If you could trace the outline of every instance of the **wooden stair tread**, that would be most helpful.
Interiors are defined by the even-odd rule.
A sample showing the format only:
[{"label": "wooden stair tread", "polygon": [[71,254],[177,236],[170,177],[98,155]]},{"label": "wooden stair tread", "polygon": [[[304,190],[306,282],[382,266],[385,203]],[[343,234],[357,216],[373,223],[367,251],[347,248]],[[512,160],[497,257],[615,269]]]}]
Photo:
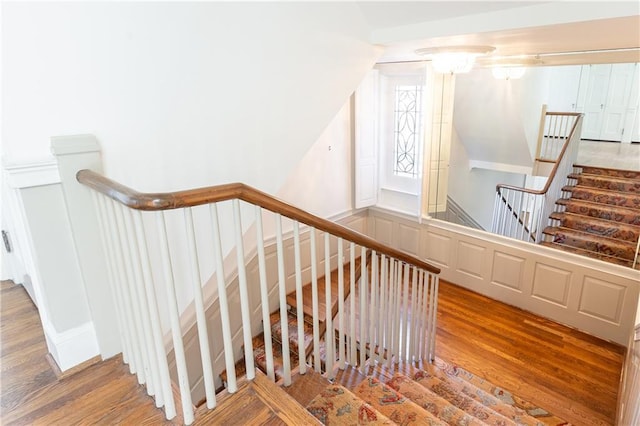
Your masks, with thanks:
[{"label": "wooden stair tread", "polygon": [[[549,241],[544,241],[539,244],[545,246],[564,251],[589,257],[607,262],[629,267],[633,267],[633,261],[612,256],[603,253],[599,253],[583,249],[576,247]],[[636,266],[637,270],[640,263]]]},{"label": "wooden stair tread", "polygon": [[550,218],[560,221],[562,227],[584,232],[591,234],[614,239],[634,242],[637,242],[640,235],[640,226],[633,225],[605,219],[591,217],[568,212],[552,212]]},{"label": "wooden stair tread", "polygon": [[636,243],[634,242],[623,241],[603,236],[598,236],[585,232],[559,226],[548,226],[543,230],[543,234],[552,235],[562,234],[592,242],[603,242],[609,245],[623,247],[631,247],[635,250]]},{"label": "wooden stair tread", "polygon": [[598,188],[593,188],[576,185],[567,185],[562,188],[562,191],[569,192],[571,193],[571,198],[578,199],[582,199],[608,205],[615,205],[638,210],[640,207],[640,194],[636,193],[628,193],[606,189]]},{"label": "wooden stair tread", "polygon": [[219,401],[217,407],[213,410],[203,409],[199,411],[194,424],[198,425],[217,424],[279,424],[296,425],[319,424],[316,418],[314,417],[281,388],[269,380],[262,372],[257,371],[254,381],[243,381],[236,393],[227,395]]},{"label": "wooden stair tread", "polygon": [[627,241],[622,241],[606,237],[598,236],[569,228],[549,226],[543,230],[543,234],[552,237],[554,242],[602,253],[623,259],[632,260],[635,254],[636,247],[636,243]]},{"label": "wooden stair tread", "polygon": [[585,173],[583,172],[581,173],[570,173],[568,176],[569,178],[578,180],[579,181],[582,179],[604,181],[616,182],[623,183],[639,183],[640,179],[636,177],[613,176],[605,175]]},{"label": "wooden stair tread", "polygon": [[565,211],[585,216],[594,217],[640,226],[640,212],[636,209],[594,202],[587,200],[583,200],[567,198],[561,198],[555,202],[565,207]]},{"label": "wooden stair tread", "polygon": [[640,179],[640,171],[635,170],[615,169],[611,168],[594,166],[590,166],[575,164],[574,167],[582,169],[582,173],[594,175],[615,176],[621,176],[630,178],[635,179]]},{"label": "wooden stair tread", "polygon": [[[324,275],[317,278],[318,298],[318,320],[323,323],[326,319],[326,288]],[[303,310],[305,315],[313,317],[312,300],[312,284],[308,283],[302,287]],[[338,268],[331,272],[330,280],[331,286],[331,295],[332,305],[336,304],[338,300]],[[345,289],[349,286],[350,278],[350,264],[346,263],[343,268],[344,272],[344,281]],[[295,309],[297,305],[296,292],[294,291],[287,295],[287,304]],[[359,266],[361,258],[357,257],[355,264],[356,271]]]}]

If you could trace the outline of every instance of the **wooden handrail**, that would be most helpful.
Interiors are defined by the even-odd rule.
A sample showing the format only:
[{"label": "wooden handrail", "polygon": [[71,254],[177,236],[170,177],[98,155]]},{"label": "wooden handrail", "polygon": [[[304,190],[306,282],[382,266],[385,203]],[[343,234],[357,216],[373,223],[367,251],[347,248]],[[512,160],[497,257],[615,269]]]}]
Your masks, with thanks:
[{"label": "wooden handrail", "polygon": [[242,183],[234,183],[166,193],[141,193],[90,170],[85,169],[78,172],[75,176],[79,182],[132,209],[147,211],[158,211],[189,207],[234,199],[238,199],[261,207],[307,225],[394,258],[413,265],[435,274],[440,274],[440,269],[410,254],[390,247],[365,235],[338,224],[314,215]]},{"label": "wooden handrail", "polygon": [[496,191],[499,192],[500,188],[515,190],[535,195],[544,195],[548,190],[555,176],[560,163],[572,138],[573,138],[575,132],[582,114],[580,113],[547,112],[546,115],[559,115],[576,116],[578,117],[573,124],[571,131],[564,144],[559,154],[556,162],[549,175],[544,187],[540,190],[535,190],[517,186],[502,184],[496,185]]}]

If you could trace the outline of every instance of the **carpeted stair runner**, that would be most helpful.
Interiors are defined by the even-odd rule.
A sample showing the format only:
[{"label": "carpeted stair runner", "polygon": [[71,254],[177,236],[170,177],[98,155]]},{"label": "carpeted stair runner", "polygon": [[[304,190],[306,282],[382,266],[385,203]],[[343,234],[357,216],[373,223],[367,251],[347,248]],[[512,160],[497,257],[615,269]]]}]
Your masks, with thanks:
[{"label": "carpeted stair runner", "polygon": [[[629,267],[633,267],[637,244],[640,234],[640,172],[582,166],[574,166],[582,172],[570,174],[569,178],[574,180],[574,185],[565,186],[563,190],[569,197],[558,200],[557,204],[563,207],[564,212],[553,212],[550,217],[557,223],[544,229],[543,233],[546,237],[543,245],[621,265]],[[636,265],[636,269],[640,269],[640,265]]]},{"label": "carpeted stair runner", "polygon": [[381,413],[363,400],[355,395],[344,387],[337,385],[329,385],[322,392],[307,405],[307,410],[317,418],[325,425],[394,425],[395,423]]},{"label": "carpeted stair runner", "polygon": [[[569,425],[565,421],[460,368],[451,365],[437,358],[434,363],[426,366],[422,370],[414,367],[403,367],[406,374],[396,373],[384,383],[377,379],[375,373],[359,383],[352,390],[354,396],[362,400],[396,424],[407,425],[456,425],[475,426],[484,425],[507,426],[523,425],[532,426],[552,426]],[[337,415],[336,404],[326,394],[326,389],[307,405],[307,409],[325,424],[368,424],[364,422],[354,423],[342,423]],[[333,384],[326,388],[330,394],[337,385]],[[358,404],[350,397],[349,403],[355,406]]]},{"label": "carpeted stair runner", "polygon": [[405,396],[373,377],[368,377],[355,388],[354,393],[363,400],[371,405],[385,415],[395,423],[403,425],[447,425],[429,412],[425,410]]}]

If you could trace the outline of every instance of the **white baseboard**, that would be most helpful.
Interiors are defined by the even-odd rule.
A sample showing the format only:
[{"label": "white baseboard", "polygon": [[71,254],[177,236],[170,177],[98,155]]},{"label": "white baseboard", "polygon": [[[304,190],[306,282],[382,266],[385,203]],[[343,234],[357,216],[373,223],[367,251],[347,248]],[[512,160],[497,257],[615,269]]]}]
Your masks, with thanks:
[{"label": "white baseboard", "polygon": [[44,332],[48,348],[51,355],[62,372],[71,368],[96,356],[100,355],[96,333],[92,322],[88,322],[80,326],[58,334],[51,326],[43,325]]}]

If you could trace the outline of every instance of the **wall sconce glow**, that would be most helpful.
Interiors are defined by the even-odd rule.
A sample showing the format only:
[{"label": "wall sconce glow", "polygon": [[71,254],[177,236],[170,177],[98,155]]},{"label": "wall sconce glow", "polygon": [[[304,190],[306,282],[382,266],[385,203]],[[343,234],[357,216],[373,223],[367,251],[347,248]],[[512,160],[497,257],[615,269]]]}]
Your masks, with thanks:
[{"label": "wall sconce glow", "polygon": [[436,47],[419,49],[414,52],[417,54],[431,57],[432,65],[435,71],[439,73],[449,74],[454,73],[466,73],[470,71],[475,63],[475,59],[479,56],[485,55],[496,49],[491,46],[451,46],[449,47]]},{"label": "wall sconce glow", "polygon": [[494,78],[507,80],[514,79],[519,79],[524,75],[526,71],[526,67],[493,67],[492,72]]}]

